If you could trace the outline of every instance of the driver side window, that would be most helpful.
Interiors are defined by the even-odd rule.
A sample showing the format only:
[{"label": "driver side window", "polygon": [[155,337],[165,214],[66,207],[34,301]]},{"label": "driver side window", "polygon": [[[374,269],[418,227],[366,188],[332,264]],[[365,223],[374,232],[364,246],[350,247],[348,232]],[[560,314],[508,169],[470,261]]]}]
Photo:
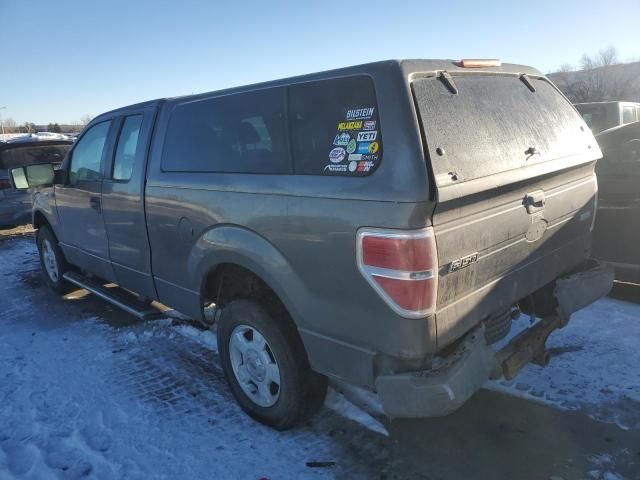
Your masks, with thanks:
[{"label": "driver side window", "polygon": [[102,178],[101,167],[104,149],[111,121],[106,121],[95,125],[88,130],[77,143],[72,153],[69,177],[69,183],[74,186],[80,181],[100,181]]}]

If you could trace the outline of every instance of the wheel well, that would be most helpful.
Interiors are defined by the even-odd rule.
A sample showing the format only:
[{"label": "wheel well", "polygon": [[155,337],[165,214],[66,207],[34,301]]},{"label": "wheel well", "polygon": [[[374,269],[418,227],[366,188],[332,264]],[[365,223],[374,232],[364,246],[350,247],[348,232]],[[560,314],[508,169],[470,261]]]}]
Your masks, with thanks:
[{"label": "wheel well", "polygon": [[39,211],[34,212],[33,221],[33,225],[34,229],[38,229],[46,225],[48,226],[49,224],[44,214]]},{"label": "wheel well", "polygon": [[220,264],[208,274],[203,285],[202,297],[205,305],[213,302],[217,308],[222,308],[234,299],[241,298],[250,298],[258,301],[274,313],[287,310],[278,296],[268,284],[253,272],[236,264]]}]

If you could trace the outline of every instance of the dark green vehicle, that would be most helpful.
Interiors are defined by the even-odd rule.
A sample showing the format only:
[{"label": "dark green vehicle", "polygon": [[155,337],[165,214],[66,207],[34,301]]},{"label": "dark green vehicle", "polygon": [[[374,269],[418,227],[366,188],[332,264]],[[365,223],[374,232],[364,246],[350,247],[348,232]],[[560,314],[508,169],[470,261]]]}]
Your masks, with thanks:
[{"label": "dark green vehicle", "polygon": [[[57,174],[25,169],[13,172],[36,190],[32,215],[46,280],[60,292],[70,283],[81,286],[143,318],[149,314],[148,300],[157,300],[193,318],[214,320],[224,372],[238,403],[253,417],[280,430],[293,426],[321,406],[330,376],[377,392],[389,416],[415,417],[447,414],[462,404],[490,377],[514,376],[526,362],[547,363],[546,340],[550,333],[567,322],[571,313],[609,292],[612,273],[589,260],[597,190],[593,165],[602,156],[591,132],[565,97],[536,69],[490,61],[412,60],[380,62],[222,91],[140,103],[100,115],[85,128]],[[489,346],[505,336],[520,310],[542,319],[497,352]],[[110,281],[138,294],[136,302],[101,285]]]}]

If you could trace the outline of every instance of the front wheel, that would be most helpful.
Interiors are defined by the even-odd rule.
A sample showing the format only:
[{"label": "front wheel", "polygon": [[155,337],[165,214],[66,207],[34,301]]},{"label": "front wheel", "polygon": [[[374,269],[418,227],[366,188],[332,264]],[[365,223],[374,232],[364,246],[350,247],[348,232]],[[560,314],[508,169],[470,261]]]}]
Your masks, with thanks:
[{"label": "front wheel", "polygon": [[286,430],[308,418],[322,405],[327,392],[327,378],[311,371],[302,343],[290,318],[283,311],[277,318],[256,302],[249,300],[234,300],[222,310],[218,328],[218,345],[224,374],[234,396],[245,412],[258,421],[279,430]]},{"label": "front wheel", "polygon": [[70,285],[64,280],[63,275],[67,272],[69,268],[56,239],[49,227],[45,226],[38,229],[36,240],[39,253],[41,266],[43,275],[48,285],[56,291],[60,293],[66,293]]}]

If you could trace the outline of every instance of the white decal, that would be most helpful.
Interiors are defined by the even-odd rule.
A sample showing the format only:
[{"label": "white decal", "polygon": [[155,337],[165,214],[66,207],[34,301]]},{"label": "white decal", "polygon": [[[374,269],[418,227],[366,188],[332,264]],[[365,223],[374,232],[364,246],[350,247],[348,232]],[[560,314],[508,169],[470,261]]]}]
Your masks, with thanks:
[{"label": "white decal", "polygon": [[341,146],[347,146],[351,138],[349,134],[345,132],[342,133],[338,134],[337,134],[334,140],[333,144],[336,145]]},{"label": "white decal", "polygon": [[357,142],[372,141],[376,139],[377,135],[377,130],[372,130],[374,131],[367,131],[359,132],[357,136]]},{"label": "white decal", "polygon": [[376,121],[365,121],[363,126],[363,130],[375,130],[376,128]]},{"label": "white decal", "polygon": [[337,148],[332,149],[329,154],[329,160],[333,163],[340,163],[345,158],[346,154],[346,152],[344,148],[340,147],[335,147]]},{"label": "white decal", "polygon": [[325,166],[324,171],[335,172],[346,172],[347,170],[347,166],[346,164],[340,165],[334,165],[330,164]]},{"label": "white decal", "polygon": [[348,168],[350,172],[354,172],[356,169],[358,165],[359,164],[355,161],[351,161],[348,166]]},{"label": "white decal", "polygon": [[362,154],[358,154],[353,153],[349,154],[348,159],[350,161],[358,161],[362,160]]},{"label": "white decal", "polygon": [[362,108],[352,109],[348,110],[347,113],[346,120],[350,120],[365,119],[369,118],[373,115],[374,109],[373,107]]}]

